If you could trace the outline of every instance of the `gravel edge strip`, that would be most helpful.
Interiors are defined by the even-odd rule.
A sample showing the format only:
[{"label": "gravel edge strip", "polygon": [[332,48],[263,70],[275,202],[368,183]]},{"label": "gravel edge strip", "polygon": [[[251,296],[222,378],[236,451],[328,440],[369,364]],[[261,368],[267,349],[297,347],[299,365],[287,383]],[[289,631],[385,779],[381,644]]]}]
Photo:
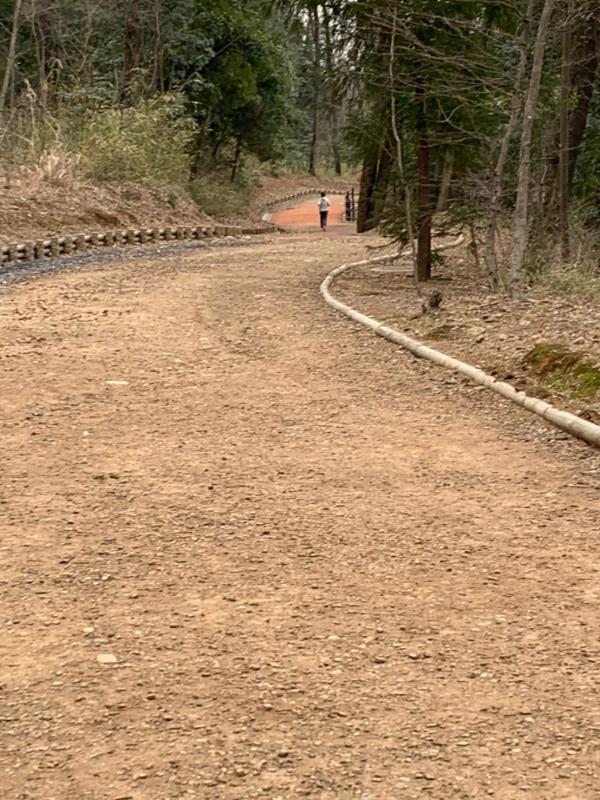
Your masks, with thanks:
[{"label": "gravel edge strip", "polygon": [[131,245],[154,245],[164,242],[192,240],[202,240],[234,236],[259,235],[274,231],[276,227],[269,224],[246,226],[222,225],[200,226],[173,226],[146,228],[124,229],[85,234],[67,234],[46,239],[31,240],[25,242],[0,245],[0,269],[7,265],[42,260],[107,248]]},{"label": "gravel edge strip", "polygon": [[405,348],[418,358],[424,358],[438,365],[464,375],[477,384],[485,387],[544,419],[555,427],[600,449],[600,426],[580,418],[573,414],[560,410],[540,399],[528,396],[525,392],[516,390],[513,386],[505,382],[497,380],[486,372],[467,363],[446,355],[366,315],[335,298],[330,289],[336,278],[347,270],[387,262],[396,257],[385,256],[373,259],[369,259],[340,266],[329,273],[320,286],[321,293],[327,304],[354,321],[373,331],[377,335]]},{"label": "gravel edge strip", "polygon": [[256,245],[264,243],[264,237],[253,235],[205,239],[201,241],[190,240],[186,241],[165,242],[153,246],[148,244],[142,246],[97,248],[85,252],[54,258],[47,258],[28,261],[16,261],[5,264],[0,270],[0,297],[4,289],[58,272],[91,269],[107,265],[148,259],[153,260],[200,251]]}]

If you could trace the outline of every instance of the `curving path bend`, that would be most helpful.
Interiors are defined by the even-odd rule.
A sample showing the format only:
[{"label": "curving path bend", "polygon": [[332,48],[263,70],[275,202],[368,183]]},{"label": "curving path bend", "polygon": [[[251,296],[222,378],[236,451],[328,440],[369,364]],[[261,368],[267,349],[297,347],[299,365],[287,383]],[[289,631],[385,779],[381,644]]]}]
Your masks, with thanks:
[{"label": "curving path bend", "polygon": [[597,800],[600,783],[600,505],[596,454],[513,409],[337,317],[321,300],[317,286],[333,264],[365,257],[364,243],[350,234],[327,238],[296,233],[228,249],[209,249],[49,275],[0,294],[2,436],[0,664],[0,795],[7,800],[239,800],[305,798],[324,800],[470,799]]},{"label": "curving path bend", "polygon": [[[294,201],[274,211],[270,218],[272,222],[284,228],[307,232],[317,232],[321,236],[318,203],[318,194],[301,201]],[[328,235],[348,235],[355,230],[355,225],[345,221],[345,199],[343,195],[337,194],[329,194],[328,198],[331,204],[328,217]]]}]

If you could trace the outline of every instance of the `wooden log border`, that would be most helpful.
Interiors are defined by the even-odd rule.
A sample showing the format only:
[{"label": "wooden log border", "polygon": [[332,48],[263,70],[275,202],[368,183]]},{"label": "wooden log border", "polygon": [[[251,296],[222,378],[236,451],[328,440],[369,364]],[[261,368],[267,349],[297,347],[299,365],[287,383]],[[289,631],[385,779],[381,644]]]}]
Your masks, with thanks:
[{"label": "wooden log border", "polygon": [[516,390],[512,385],[496,379],[482,370],[431,348],[416,340],[345,304],[333,296],[330,289],[336,278],[349,269],[389,262],[392,258],[385,256],[379,258],[357,262],[341,266],[329,273],[321,285],[320,290],[326,302],[332,307],[354,321],[373,331],[377,335],[403,347],[417,357],[426,359],[438,365],[464,375],[477,384],[485,387],[544,419],[555,427],[600,449],[600,426],[580,418],[574,414],[557,409],[541,399],[528,396],[525,392]]},{"label": "wooden log border", "polygon": [[235,237],[273,233],[277,227],[267,223],[262,223],[257,225],[247,226],[220,225],[184,226],[169,226],[157,228],[146,228],[124,229],[83,234],[55,236],[47,239],[6,244],[0,247],[0,266],[12,262],[26,262],[39,259],[54,258],[75,253],[80,253],[95,248],[153,244],[166,241],[203,240],[212,238]]},{"label": "wooden log border", "polygon": [[[305,189],[298,192],[283,196],[267,202],[263,208],[261,215],[263,222],[269,223],[272,212],[291,201],[309,196],[319,195],[322,189]],[[332,190],[326,190],[326,194],[332,194],[345,195],[348,190],[344,189],[334,189]],[[274,226],[278,230],[282,232],[290,232],[290,230],[281,226]]]},{"label": "wooden log border", "polygon": [[[284,204],[293,200],[312,195],[319,195],[322,189],[305,189],[298,192],[283,196],[275,200],[269,201],[265,204],[265,210],[273,208]],[[348,190],[346,189],[333,189],[331,190],[325,190],[327,194],[332,194],[345,195]]]},{"label": "wooden log border", "polygon": [[[178,241],[266,234],[281,230],[281,228],[263,220],[261,224],[250,226],[218,225],[186,226],[169,226],[153,228],[139,228],[56,236],[47,239],[8,244],[0,246],[0,266],[13,262],[26,262],[40,259],[53,258],[89,250],[93,248],[153,244],[163,241]],[[264,209],[270,209],[302,197],[318,194],[322,190],[314,189],[306,189],[268,202]],[[346,190],[334,189],[327,192],[329,194],[345,194]]]}]

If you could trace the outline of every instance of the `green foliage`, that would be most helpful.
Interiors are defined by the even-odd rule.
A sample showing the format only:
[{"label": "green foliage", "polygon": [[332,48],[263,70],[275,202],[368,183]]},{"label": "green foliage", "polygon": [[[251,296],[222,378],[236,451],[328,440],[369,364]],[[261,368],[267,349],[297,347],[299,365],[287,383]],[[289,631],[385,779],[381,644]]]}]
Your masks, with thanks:
[{"label": "green foliage", "polygon": [[246,215],[252,194],[257,184],[257,179],[255,173],[249,169],[240,170],[235,180],[231,181],[228,171],[222,170],[216,170],[211,173],[197,177],[190,183],[190,193],[197,204],[208,214],[220,219],[242,217]]},{"label": "green foliage", "polygon": [[[459,223],[472,220],[480,214],[480,187],[473,196],[474,183],[468,176],[489,170],[490,145],[502,130],[514,85],[514,31],[516,15],[506,3],[453,0],[413,0],[400,4],[392,0],[381,0],[376,9],[366,0],[359,0],[346,9],[356,28],[355,56],[361,78],[358,88],[362,101],[352,114],[348,131],[351,147],[358,158],[375,159],[380,165],[383,152],[396,163],[397,147],[391,124],[393,102],[398,129],[403,141],[405,181],[403,186],[398,168],[377,173],[374,186],[374,215],[385,232],[400,241],[406,241],[405,193],[409,191],[416,218],[417,148],[420,132],[425,131],[429,162],[430,203],[434,205],[447,155],[451,154],[454,178],[449,214]],[[392,38],[394,55],[393,76],[389,73]]]},{"label": "green foliage", "polygon": [[600,93],[596,92],[589,121],[586,132],[584,146],[578,160],[574,183],[574,193],[579,217],[586,225],[600,229]]},{"label": "green foliage", "polygon": [[287,53],[284,29],[277,19],[267,15],[264,2],[206,0],[201,4],[194,3],[190,6],[183,37],[174,37],[169,53],[166,68],[186,96],[188,108],[199,125],[197,170],[202,171],[213,168],[220,150],[231,141],[235,141],[261,160],[281,158],[284,154],[282,147],[289,126],[293,119],[294,80],[292,66]]},{"label": "green foliage", "polygon": [[[401,242],[407,239],[406,199],[412,202],[414,228],[436,204],[445,166],[453,165],[447,224],[469,225],[487,216],[491,177],[514,100],[519,113],[503,174],[499,214],[509,218],[514,202],[519,162],[519,129],[525,88],[513,85],[522,48],[520,33],[529,0],[226,0],[39,0],[24,3],[18,28],[16,59],[8,74],[2,160],[9,165],[40,161],[46,152],[72,155],[91,178],[184,183],[193,176],[195,195],[211,205],[212,174],[233,186],[220,192],[225,205],[235,210],[244,197],[246,164],[264,163],[267,170],[305,169],[309,159],[325,172],[340,154],[352,167],[362,162],[373,213],[385,231]],[[561,90],[561,25],[566,22],[557,12],[548,45],[531,155],[531,235],[530,263],[536,263],[557,218],[558,124]],[[582,148],[578,139],[570,150],[578,156],[573,189],[577,219],[589,226],[600,226],[600,98],[597,85],[588,116],[580,122],[580,133],[588,126]],[[587,90],[599,75],[593,66],[600,42],[596,0],[580,0],[567,18],[572,32],[571,117],[582,112]],[[0,0],[0,86],[8,52],[14,2]],[[397,144],[391,128],[392,107],[404,144],[404,177],[397,164]],[[526,49],[530,61],[542,3],[535,3]],[[418,153],[426,150],[430,164],[419,171]],[[389,71],[392,37],[394,57],[393,74]],[[337,131],[346,128],[341,149]],[[553,276],[557,285],[572,278]]]},{"label": "green foliage", "polygon": [[[51,3],[34,4],[23,15],[18,32],[18,59],[10,80],[13,128],[17,117],[35,117],[36,152],[52,145],[57,137],[55,121],[60,121],[59,138],[67,138],[71,150],[79,140],[86,169],[94,178],[123,177],[160,182],[165,171],[180,181],[192,164],[198,173],[220,167],[221,153],[229,153],[231,141],[260,160],[285,159],[289,139],[294,137],[300,118],[295,108],[296,73],[284,23],[268,0],[165,0],[107,0],[99,5],[91,0],[55,0]],[[12,19],[12,2],[0,0],[0,83]],[[19,157],[34,157],[31,142],[25,142]],[[150,153],[153,149],[156,157],[154,171]]]},{"label": "green foliage", "polygon": [[92,179],[105,180],[139,181],[149,184],[181,185],[186,183],[189,175],[191,161],[190,146],[196,134],[196,127],[192,120],[177,113],[182,99],[172,95],[163,96],[126,108],[101,108],[92,113],[86,113],[81,121],[70,120],[70,145],[79,155],[83,169]]}]

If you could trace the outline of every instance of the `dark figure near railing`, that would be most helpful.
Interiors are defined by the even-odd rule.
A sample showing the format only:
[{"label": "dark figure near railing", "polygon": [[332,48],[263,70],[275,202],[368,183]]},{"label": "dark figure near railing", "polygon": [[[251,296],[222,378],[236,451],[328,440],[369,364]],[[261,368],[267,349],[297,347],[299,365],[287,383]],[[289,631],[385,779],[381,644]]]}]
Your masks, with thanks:
[{"label": "dark figure near railing", "polygon": [[352,199],[351,195],[348,190],[345,195],[345,218],[348,222],[352,221]]}]

